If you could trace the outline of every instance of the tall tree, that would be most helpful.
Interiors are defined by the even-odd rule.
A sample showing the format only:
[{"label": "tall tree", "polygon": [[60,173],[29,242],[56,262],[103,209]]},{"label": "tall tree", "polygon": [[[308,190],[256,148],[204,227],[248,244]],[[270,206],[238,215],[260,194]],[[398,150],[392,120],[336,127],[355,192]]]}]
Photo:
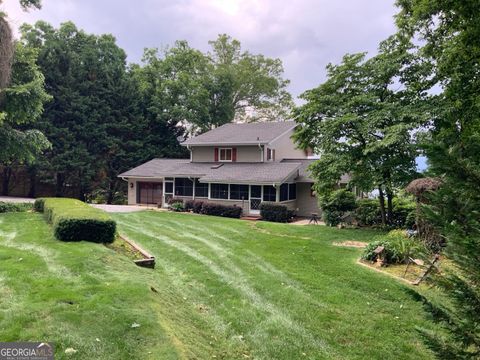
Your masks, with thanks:
[{"label": "tall tree", "polygon": [[[395,36],[381,43],[378,55],[367,60],[364,53],[345,56],[341,65],[327,65],[328,80],[315,89],[306,92],[301,96],[307,103],[296,110],[296,120],[301,126],[295,136],[303,147],[312,149],[321,155],[320,159],[311,166],[312,173],[317,181],[316,186],[321,195],[332,191],[343,173],[349,173],[352,177],[351,183],[367,191],[378,189],[383,224],[392,218],[392,201],[395,187],[402,185],[412,177],[416,170],[415,159],[417,152],[413,142],[412,132],[422,123],[422,113],[417,106],[421,92],[407,85],[414,80],[424,71],[423,66],[410,51],[412,46]],[[417,71],[411,71],[414,63]],[[384,203],[387,197],[387,211]]]},{"label": "tall tree", "polygon": [[[150,92],[136,74],[135,69],[130,72],[126,64],[126,53],[116,45],[114,36],[108,35],[92,35],[80,30],[72,23],[64,23],[57,29],[44,22],[38,22],[33,26],[25,24],[22,28],[22,38],[25,43],[39,51],[38,63],[46,77],[47,88],[54,98],[47,108],[39,123],[41,128],[53,143],[53,147],[36,167],[40,175],[47,179],[53,176],[58,196],[73,195],[83,200],[98,190],[107,202],[112,202],[126,185],[116,175],[152,157],[177,154],[179,147],[175,128],[154,126],[147,114],[154,113],[153,117],[162,116],[163,102],[149,101]],[[152,107],[159,111],[153,113]]]},{"label": "tall tree", "polygon": [[220,35],[217,40],[209,42],[213,50],[206,54],[190,47],[186,41],[180,41],[160,55],[155,49],[146,50],[144,58],[144,66],[137,68],[137,73],[143,72],[143,77],[155,82],[154,92],[159,104],[167,107],[159,113],[170,122],[183,123],[190,133],[202,132],[235,120],[248,121],[282,119],[287,117],[292,106],[292,99],[286,88],[289,82],[283,79],[283,68],[280,59],[271,59],[261,55],[253,55],[246,51],[242,52],[240,42],[225,35]]},{"label": "tall tree", "polygon": [[16,43],[13,61],[7,87],[2,90],[3,100],[0,104],[0,163],[3,167],[3,183],[2,190],[4,195],[8,195],[10,179],[13,166],[31,162],[44,150],[48,148],[50,144],[41,132],[30,127],[39,118],[43,111],[45,102],[50,99],[44,88],[44,77],[35,62],[38,54],[32,49],[26,48],[22,43]]},{"label": "tall tree", "polygon": [[442,178],[442,186],[430,200],[429,215],[447,241],[446,254],[455,263],[454,270],[438,277],[438,283],[450,298],[451,302],[440,304],[424,299],[428,309],[436,320],[447,330],[448,338],[424,331],[426,341],[440,359],[478,359],[480,355],[480,272],[479,266],[480,242],[480,195],[478,191],[480,175],[480,48],[477,43],[480,38],[480,2],[474,0],[454,1],[432,0],[398,0],[397,5],[401,8],[396,20],[401,34],[418,40],[422,44],[421,55],[432,64],[434,72],[426,80],[432,84],[432,93],[441,93],[428,98],[431,120],[429,126],[430,132],[424,145],[432,173]]}]

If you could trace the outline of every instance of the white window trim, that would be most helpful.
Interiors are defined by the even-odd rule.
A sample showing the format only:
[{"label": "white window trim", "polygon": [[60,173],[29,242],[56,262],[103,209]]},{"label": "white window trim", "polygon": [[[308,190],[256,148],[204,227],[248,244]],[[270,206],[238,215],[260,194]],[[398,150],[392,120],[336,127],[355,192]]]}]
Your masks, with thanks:
[{"label": "white window trim", "polygon": [[[233,148],[219,148],[219,152],[218,156],[219,162],[232,162],[233,160]],[[222,150],[230,150],[230,154],[231,156],[230,160],[222,160],[221,158],[221,154]]]},{"label": "white window trim", "polygon": [[[274,160],[273,153],[274,151],[275,150],[269,147],[267,147],[266,156],[266,161],[269,162],[273,162]],[[269,156],[269,152],[270,154],[270,159]]]}]

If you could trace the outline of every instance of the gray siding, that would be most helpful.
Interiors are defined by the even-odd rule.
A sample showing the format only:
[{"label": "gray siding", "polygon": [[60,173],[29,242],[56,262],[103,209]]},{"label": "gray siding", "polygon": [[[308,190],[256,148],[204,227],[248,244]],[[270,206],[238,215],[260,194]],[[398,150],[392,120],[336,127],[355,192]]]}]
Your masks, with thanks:
[{"label": "gray siding", "polygon": [[[306,159],[307,157],[305,151],[297,148],[297,146],[291,138],[293,134],[293,130],[290,131],[271,143],[267,147],[272,148],[270,149],[275,149],[275,161],[280,161],[284,159],[292,158],[297,159]],[[265,158],[266,156],[266,150],[265,152]]]},{"label": "gray siding", "polygon": [[[260,150],[258,146],[230,146],[237,148],[237,162],[261,162],[261,155]],[[192,156],[192,162],[214,162],[214,151],[215,147],[205,146],[191,146]]]},{"label": "gray siding", "polygon": [[297,183],[297,215],[302,216],[310,216],[312,212],[321,215],[321,210],[318,205],[318,201],[317,197],[311,197],[311,183]]}]

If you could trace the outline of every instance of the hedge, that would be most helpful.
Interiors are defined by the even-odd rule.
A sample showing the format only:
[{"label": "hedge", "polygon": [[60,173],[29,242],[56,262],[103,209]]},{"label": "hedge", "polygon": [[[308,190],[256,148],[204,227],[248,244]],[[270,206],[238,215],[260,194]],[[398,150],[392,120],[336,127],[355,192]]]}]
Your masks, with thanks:
[{"label": "hedge", "polygon": [[19,212],[24,212],[32,209],[32,204],[28,203],[16,203],[0,202],[0,213]]},{"label": "hedge", "polygon": [[101,243],[110,243],[114,241],[116,232],[116,223],[104,211],[92,207],[76,199],[62,198],[46,198],[42,199],[37,199],[33,207],[39,211],[43,211],[46,220],[53,225],[55,237],[60,240],[65,241],[79,241],[83,240]]},{"label": "hedge", "polygon": [[271,203],[262,203],[260,206],[260,213],[262,220],[276,222],[288,222],[294,215],[294,211],[290,210],[285,206]]},{"label": "hedge", "polygon": [[225,217],[236,218],[240,218],[242,212],[242,208],[237,206],[230,206],[212,203],[208,203],[204,202],[206,203],[202,203],[201,212],[202,214],[209,215]]}]

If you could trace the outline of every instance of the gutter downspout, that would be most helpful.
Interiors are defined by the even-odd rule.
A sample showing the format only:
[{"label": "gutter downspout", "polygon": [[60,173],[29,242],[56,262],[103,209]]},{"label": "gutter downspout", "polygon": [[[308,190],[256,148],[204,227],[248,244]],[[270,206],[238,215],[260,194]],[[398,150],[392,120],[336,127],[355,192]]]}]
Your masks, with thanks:
[{"label": "gutter downspout", "polygon": [[258,144],[259,150],[260,148],[261,162],[264,162],[264,156],[262,147],[260,141]]}]

